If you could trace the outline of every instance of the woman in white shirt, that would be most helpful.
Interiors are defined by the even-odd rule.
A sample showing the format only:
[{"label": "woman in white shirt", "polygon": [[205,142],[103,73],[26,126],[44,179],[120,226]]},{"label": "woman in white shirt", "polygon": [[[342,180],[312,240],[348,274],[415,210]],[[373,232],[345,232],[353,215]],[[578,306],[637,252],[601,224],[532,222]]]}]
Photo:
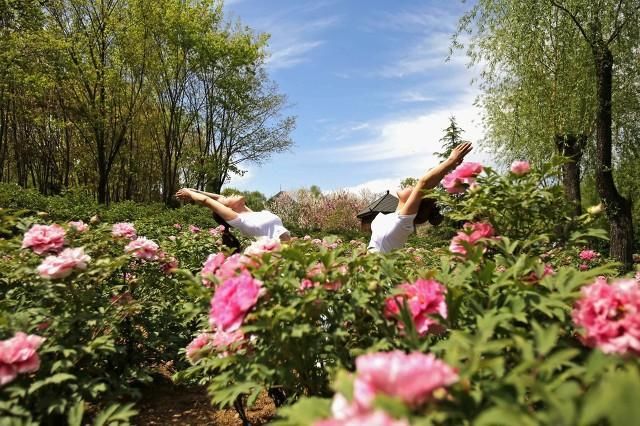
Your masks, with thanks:
[{"label": "woman in white shirt", "polygon": [[290,233],[283,225],[282,220],[276,215],[266,210],[257,212],[252,210],[246,206],[244,197],[239,195],[235,195],[227,197],[217,194],[209,193],[187,188],[182,188],[176,194],[177,198],[183,200],[190,200],[207,207],[215,214],[245,235],[252,237],[267,237],[287,242],[290,238]]},{"label": "woman in white shirt", "polygon": [[371,225],[372,234],[368,248],[369,251],[374,252],[386,253],[394,249],[403,247],[409,236],[413,232],[415,225],[423,224],[428,220],[433,222],[440,220],[434,200],[423,199],[422,192],[427,189],[431,189],[437,186],[444,176],[460,164],[466,155],[471,151],[472,147],[470,143],[463,143],[455,147],[448,159],[444,161],[421,177],[413,188],[407,188],[397,193],[399,200],[396,211],[388,214],[379,213],[373,221]]}]

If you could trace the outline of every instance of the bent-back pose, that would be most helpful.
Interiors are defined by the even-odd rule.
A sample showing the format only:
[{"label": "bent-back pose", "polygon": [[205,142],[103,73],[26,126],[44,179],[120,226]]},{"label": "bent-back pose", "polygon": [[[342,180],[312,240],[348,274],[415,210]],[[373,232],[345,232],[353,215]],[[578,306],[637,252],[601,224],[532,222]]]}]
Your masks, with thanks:
[{"label": "bent-back pose", "polygon": [[372,234],[368,248],[369,251],[385,253],[404,246],[415,225],[423,224],[428,220],[434,225],[439,223],[442,219],[433,200],[423,198],[422,190],[435,188],[445,175],[459,165],[472,148],[471,143],[463,143],[454,148],[448,159],[444,161],[421,177],[413,188],[405,188],[397,193],[399,200],[396,212],[387,214],[379,213],[372,222],[371,227]]},{"label": "bent-back pose", "polygon": [[190,200],[207,207],[216,215],[245,235],[252,237],[267,237],[286,241],[290,239],[290,233],[283,225],[282,220],[276,215],[271,212],[264,210],[257,212],[252,210],[246,206],[244,197],[239,195],[235,195],[227,197],[217,194],[209,193],[187,188],[182,188],[176,194],[177,198],[185,201]]}]

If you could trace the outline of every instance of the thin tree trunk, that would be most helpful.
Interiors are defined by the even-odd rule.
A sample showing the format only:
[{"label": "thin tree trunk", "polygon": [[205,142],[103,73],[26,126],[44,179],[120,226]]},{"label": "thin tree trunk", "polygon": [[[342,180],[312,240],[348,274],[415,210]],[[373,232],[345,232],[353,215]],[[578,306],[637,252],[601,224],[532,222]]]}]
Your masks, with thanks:
[{"label": "thin tree trunk", "polygon": [[580,164],[587,138],[586,135],[564,134],[566,135],[556,135],[555,141],[558,151],[562,156],[566,157],[570,160],[562,166],[562,177],[565,194],[567,198],[574,206],[574,214],[577,216],[581,214],[580,166]]}]

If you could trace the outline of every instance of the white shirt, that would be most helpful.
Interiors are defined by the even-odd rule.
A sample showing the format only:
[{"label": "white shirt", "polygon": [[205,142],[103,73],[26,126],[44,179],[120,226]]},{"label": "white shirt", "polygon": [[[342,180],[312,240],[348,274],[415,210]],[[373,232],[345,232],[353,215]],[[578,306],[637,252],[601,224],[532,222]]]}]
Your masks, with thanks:
[{"label": "white shirt", "polygon": [[282,235],[289,232],[284,226],[280,218],[276,215],[266,210],[264,210],[257,212],[247,212],[239,213],[237,218],[226,222],[235,228],[236,228],[245,235],[253,237],[267,237],[277,239]]},{"label": "white shirt", "polygon": [[417,214],[407,215],[401,215],[395,212],[387,214],[379,213],[375,218],[371,224],[371,229],[372,233],[368,249],[369,251],[376,252],[386,253],[392,250],[403,247],[411,233],[414,231],[414,220]]}]

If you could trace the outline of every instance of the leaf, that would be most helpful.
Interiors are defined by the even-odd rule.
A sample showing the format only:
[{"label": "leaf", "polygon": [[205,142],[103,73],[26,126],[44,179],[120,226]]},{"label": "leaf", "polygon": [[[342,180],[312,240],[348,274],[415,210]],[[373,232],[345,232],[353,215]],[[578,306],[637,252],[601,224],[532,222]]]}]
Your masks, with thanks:
[{"label": "leaf", "polygon": [[133,409],[134,405],[133,403],[123,405],[119,404],[113,404],[108,407],[97,415],[94,421],[94,426],[114,425],[123,424],[130,424],[130,419],[138,414],[137,410]]},{"label": "leaf", "polygon": [[28,393],[32,393],[36,391],[42,387],[51,384],[59,384],[66,381],[71,380],[75,380],[76,376],[66,373],[58,373],[43,380],[37,381],[32,384],[29,388]]},{"label": "leaf", "polygon": [[511,426],[515,425],[522,426],[535,426],[538,424],[534,420],[524,413],[512,407],[493,407],[483,412],[477,417],[473,423],[474,426]]},{"label": "leaf", "polygon": [[84,412],[84,401],[80,400],[70,408],[67,416],[68,426],[81,426]]},{"label": "leaf", "polygon": [[557,341],[559,334],[559,325],[556,323],[551,324],[546,328],[542,327],[536,320],[531,323],[535,336],[537,353],[543,356],[547,354],[555,345]]},{"label": "leaf", "polygon": [[321,419],[330,417],[331,413],[330,408],[331,404],[331,400],[314,397],[300,399],[297,403],[291,406],[281,408],[278,412],[278,415],[284,417],[271,423],[273,426],[305,426],[310,425]]}]

